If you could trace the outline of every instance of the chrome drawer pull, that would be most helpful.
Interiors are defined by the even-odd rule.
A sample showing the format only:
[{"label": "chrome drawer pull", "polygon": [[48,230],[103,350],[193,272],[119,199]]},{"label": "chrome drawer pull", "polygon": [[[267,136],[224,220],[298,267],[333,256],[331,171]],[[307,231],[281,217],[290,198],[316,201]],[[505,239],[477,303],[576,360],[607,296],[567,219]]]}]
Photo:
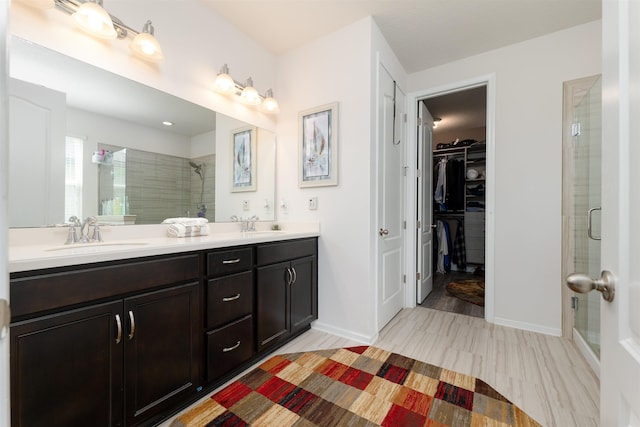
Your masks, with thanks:
[{"label": "chrome drawer pull", "polygon": [[223,260],[222,263],[225,264],[232,264],[239,263],[241,261],[240,258],[235,258],[237,259],[227,260]]},{"label": "chrome drawer pull", "polygon": [[119,314],[116,314],[115,317],[117,327],[117,331],[116,344],[118,344],[121,342],[122,336],[122,325],[121,320]]},{"label": "chrome drawer pull", "polygon": [[240,298],[240,293],[239,293],[234,296],[230,297],[226,297],[222,298],[223,303],[224,302],[227,302],[236,300]]},{"label": "chrome drawer pull", "polygon": [[129,311],[128,314],[129,314],[130,322],[130,332],[128,336],[129,340],[133,339],[135,332],[136,327],[135,324],[135,320],[134,315],[132,311]]},{"label": "chrome drawer pull", "polygon": [[222,349],[223,352],[228,352],[233,350],[239,347],[241,342],[239,341],[237,341],[237,342],[234,346]]}]

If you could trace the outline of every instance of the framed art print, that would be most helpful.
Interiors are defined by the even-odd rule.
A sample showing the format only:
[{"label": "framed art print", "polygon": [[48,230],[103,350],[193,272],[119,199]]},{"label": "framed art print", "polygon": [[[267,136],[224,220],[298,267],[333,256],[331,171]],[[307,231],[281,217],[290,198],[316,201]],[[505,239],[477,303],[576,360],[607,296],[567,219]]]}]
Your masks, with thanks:
[{"label": "framed art print", "polygon": [[256,132],[255,127],[245,127],[232,131],[232,160],[232,167],[231,192],[241,192],[256,191],[257,186],[256,163]]},{"label": "framed art print", "polygon": [[333,186],[338,184],[338,103],[333,103],[299,112],[299,187]]}]

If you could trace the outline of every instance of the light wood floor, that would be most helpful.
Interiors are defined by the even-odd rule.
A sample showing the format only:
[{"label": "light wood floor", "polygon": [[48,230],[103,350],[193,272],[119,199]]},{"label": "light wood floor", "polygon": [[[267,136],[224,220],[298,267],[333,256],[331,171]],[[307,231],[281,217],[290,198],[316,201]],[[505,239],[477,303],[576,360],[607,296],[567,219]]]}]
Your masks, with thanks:
[{"label": "light wood floor", "polygon": [[[381,332],[375,346],[419,360],[480,378],[521,408],[545,427],[595,427],[599,425],[599,382],[573,344],[565,339],[490,324],[479,318],[424,308],[403,309]],[[277,353],[285,353],[342,347],[362,344],[315,330],[311,330],[280,349]],[[160,426],[168,427],[170,420]]]}]

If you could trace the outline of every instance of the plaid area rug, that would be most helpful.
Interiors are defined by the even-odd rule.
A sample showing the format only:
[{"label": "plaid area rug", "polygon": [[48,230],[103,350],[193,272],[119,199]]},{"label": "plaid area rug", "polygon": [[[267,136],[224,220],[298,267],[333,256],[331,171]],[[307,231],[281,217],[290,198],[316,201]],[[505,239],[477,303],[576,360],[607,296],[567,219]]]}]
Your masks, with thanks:
[{"label": "plaid area rug", "polygon": [[541,425],[481,380],[373,347],[354,347],[274,356],[257,368],[174,420],[171,427],[218,426],[365,426],[411,426],[532,427]]}]

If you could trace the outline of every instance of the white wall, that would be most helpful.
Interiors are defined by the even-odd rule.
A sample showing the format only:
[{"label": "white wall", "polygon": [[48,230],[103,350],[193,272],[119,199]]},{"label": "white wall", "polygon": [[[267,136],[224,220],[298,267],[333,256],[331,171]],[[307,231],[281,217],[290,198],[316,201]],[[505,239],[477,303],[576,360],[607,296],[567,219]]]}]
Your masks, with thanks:
[{"label": "white wall", "polygon": [[601,22],[597,21],[412,74],[408,76],[409,90],[413,92],[465,80],[476,76],[495,73],[496,79],[495,150],[496,154],[495,225],[495,322],[502,324],[559,335],[561,331],[561,214],[562,180],[562,81],[601,73]]},{"label": "white wall", "polygon": [[[370,258],[371,238],[372,181],[371,158],[372,153],[371,104],[372,100],[371,35],[373,19],[366,18],[281,56],[278,62],[278,93],[281,109],[278,119],[278,171],[277,178],[278,200],[286,200],[287,211],[278,210],[279,219],[300,221],[311,220],[320,221],[319,258],[319,318],[316,327],[361,339],[369,340],[375,335],[373,269]],[[298,112],[333,102],[339,102],[339,147],[338,158],[339,184],[333,187],[298,188]],[[315,212],[307,210],[307,198],[317,196],[318,208]]]}]

